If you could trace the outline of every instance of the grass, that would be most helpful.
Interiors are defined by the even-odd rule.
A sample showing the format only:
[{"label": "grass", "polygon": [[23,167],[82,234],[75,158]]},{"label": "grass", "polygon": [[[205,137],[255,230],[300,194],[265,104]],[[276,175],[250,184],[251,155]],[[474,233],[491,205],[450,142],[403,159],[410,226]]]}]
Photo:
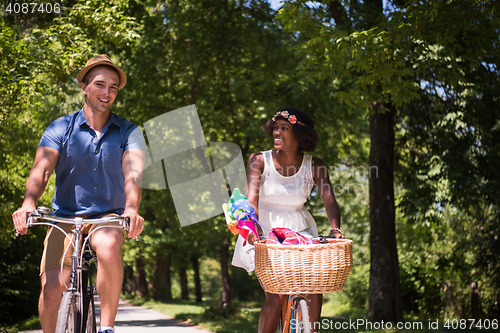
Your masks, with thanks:
[{"label": "grass", "polygon": [[[220,308],[216,303],[208,301],[201,303],[177,300],[168,303],[145,300],[137,297],[126,299],[129,303],[156,310],[176,319],[194,325],[199,325],[213,332],[220,333],[253,333],[257,332],[258,317],[262,303],[246,303],[234,302],[226,308]],[[322,312],[323,316],[319,326],[321,333],[345,332],[355,333],[452,333],[472,332],[477,333],[498,332],[498,329],[487,329],[470,328],[470,322],[461,321],[466,325],[466,329],[460,329],[460,321],[449,320],[446,328],[446,321],[442,319],[409,320],[403,322],[401,329],[395,328],[396,324],[388,323],[370,323],[365,320],[366,311],[362,309],[352,309],[339,300],[332,299],[324,304]],[[24,322],[9,328],[0,327],[0,333],[17,333],[24,330],[39,329],[40,325],[38,317],[34,317]]]},{"label": "grass", "polygon": [[230,307],[221,309],[213,307],[208,307],[203,313],[195,315],[187,313],[174,317],[177,319],[198,324],[213,332],[222,333],[232,333],[236,332],[240,333],[253,332],[253,333],[257,332],[257,326],[260,309],[256,308],[243,308],[232,305]]},{"label": "grass", "polygon": [[[262,304],[256,303],[246,304],[235,302],[227,308],[220,308],[209,302],[199,303],[176,301],[169,303],[164,303],[148,301],[138,304],[161,312],[176,319],[189,323],[202,326],[210,331],[218,333],[257,333],[258,318]],[[339,304],[334,301],[324,305],[322,319],[319,326],[321,333],[345,332],[352,333],[452,333],[473,332],[477,333],[488,332],[498,332],[498,329],[487,329],[470,328],[468,323],[466,329],[459,329],[459,320],[452,325],[452,320],[447,321],[449,326],[445,326],[446,321],[442,319],[422,320],[407,320],[399,324],[400,328],[396,328],[397,323],[377,322],[369,322],[364,319],[367,311],[360,309],[350,309],[344,304]]]},{"label": "grass", "polygon": [[12,326],[8,327],[1,327],[0,325],[0,333],[17,333],[20,331],[41,329],[41,327],[40,320],[38,316],[34,316],[22,322]]},{"label": "grass", "polygon": [[127,298],[126,301],[134,305],[141,306],[161,312],[171,317],[175,317],[186,313],[194,314],[198,314],[203,313],[206,306],[206,304],[199,304],[188,301],[177,300],[167,303],[158,302],[149,300],[145,300],[140,298]]},{"label": "grass", "polygon": [[127,301],[135,305],[140,305],[163,313],[178,320],[195,325],[200,325],[213,332],[222,333],[232,333],[236,332],[241,333],[253,333],[257,332],[258,317],[260,312],[260,305],[253,303],[249,304],[245,304],[234,302],[229,306],[225,308],[220,308],[216,303],[210,302],[197,303],[177,300],[167,303],[152,301],[146,301],[139,299],[127,299]]}]

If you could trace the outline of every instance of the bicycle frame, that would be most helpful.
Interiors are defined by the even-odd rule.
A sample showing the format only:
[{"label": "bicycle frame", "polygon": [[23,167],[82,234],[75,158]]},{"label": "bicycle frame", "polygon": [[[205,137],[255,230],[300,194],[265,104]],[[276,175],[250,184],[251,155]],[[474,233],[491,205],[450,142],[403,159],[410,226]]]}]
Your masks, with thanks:
[{"label": "bicycle frame", "polygon": [[312,328],[309,321],[309,312],[306,304],[310,301],[306,294],[291,294],[286,296],[285,302],[282,307],[281,313],[280,324],[277,332],[282,333],[294,333],[311,332]]},{"label": "bicycle frame", "polygon": [[[57,228],[60,231],[71,241],[64,253],[64,257],[70,245],[73,245],[73,252],[71,258],[71,271],[69,285],[65,283],[67,290],[63,295],[58,315],[57,332],[67,332],[66,326],[69,319],[65,318],[61,318],[64,311],[64,317],[71,317],[74,323],[74,330],[69,329],[70,332],[86,332],[89,312],[91,305],[92,315],[91,331],[86,333],[96,333],[96,328],[95,315],[93,303],[93,287],[90,272],[89,258],[84,258],[87,248],[91,251],[90,244],[88,244],[90,237],[94,232],[102,228],[113,227],[128,229],[129,218],[113,216],[97,219],[84,219],[80,217],[76,217],[71,219],[55,217],[48,215],[49,210],[44,207],[40,207],[37,211],[27,214],[27,223],[28,227],[35,225],[46,225]],[[83,224],[101,224],[113,221],[122,221],[122,226],[105,225],[96,227],[86,236],[81,245],[82,229]],[[57,224],[45,222],[34,222],[35,218],[58,223],[74,224],[75,228],[70,231],[74,238],[69,236],[67,232]],[[77,304],[76,318],[72,317],[75,313],[71,310],[72,304]],[[64,259],[61,264],[61,274],[62,276]]]},{"label": "bicycle frame", "polygon": [[[310,322],[309,311],[307,305],[310,300],[306,294],[287,294],[285,301],[282,307],[279,327],[277,332],[282,333],[290,333],[311,332],[313,328]],[[332,237],[319,236],[312,239],[320,243],[327,243]],[[267,238],[267,236],[259,236],[259,241],[264,242]]]}]

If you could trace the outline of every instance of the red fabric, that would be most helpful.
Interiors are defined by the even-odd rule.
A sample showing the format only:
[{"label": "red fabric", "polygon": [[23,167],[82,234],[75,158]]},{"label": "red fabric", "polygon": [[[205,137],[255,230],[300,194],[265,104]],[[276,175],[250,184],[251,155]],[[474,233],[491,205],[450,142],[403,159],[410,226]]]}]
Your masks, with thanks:
[{"label": "red fabric", "polygon": [[245,240],[243,244],[243,246],[245,246],[248,239],[250,233],[255,233],[253,234],[258,235],[254,223],[251,221],[245,221],[239,220],[239,225],[238,223],[237,229],[239,233]]},{"label": "red fabric", "polygon": [[273,228],[270,232],[266,241],[266,244],[271,244],[294,245],[306,245],[317,244],[313,240],[306,237],[290,229],[286,228]]}]

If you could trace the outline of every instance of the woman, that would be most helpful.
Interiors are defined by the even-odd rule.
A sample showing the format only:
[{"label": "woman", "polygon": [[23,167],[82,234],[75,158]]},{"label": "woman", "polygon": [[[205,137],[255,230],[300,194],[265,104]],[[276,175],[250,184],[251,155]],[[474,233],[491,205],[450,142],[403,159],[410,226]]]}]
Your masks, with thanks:
[{"label": "woman", "polygon": [[[328,174],[328,169],[322,160],[303,153],[303,151],[314,151],[318,138],[312,119],[305,113],[300,110],[291,108],[281,110],[266,123],[264,130],[274,141],[274,150],[252,154],[249,160],[247,168],[247,196],[256,213],[264,235],[268,235],[271,229],[275,227],[283,227],[288,228],[308,237],[317,237],[318,233],[315,221],[304,205],[315,183],[322,198],[331,228],[328,235],[340,238],[344,238],[340,229],[340,211],[334,195]],[[274,333],[279,323],[280,313],[285,296],[266,293],[266,299],[259,318],[259,333]],[[311,324],[314,332],[318,331],[322,302],[322,294],[309,295],[311,301],[309,305]],[[238,246],[232,263],[237,266],[242,252]],[[255,241],[255,236],[248,239],[251,245]]]}]

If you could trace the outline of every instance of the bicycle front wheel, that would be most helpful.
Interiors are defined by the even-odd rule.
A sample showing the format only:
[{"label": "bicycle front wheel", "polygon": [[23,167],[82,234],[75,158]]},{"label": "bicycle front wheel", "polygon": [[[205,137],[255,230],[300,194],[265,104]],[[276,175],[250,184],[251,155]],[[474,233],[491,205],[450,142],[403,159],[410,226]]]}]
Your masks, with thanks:
[{"label": "bicycle front wheel", "polygon": [[58,315],[56,329],[56,333],[80,333],[80,316],[78,304],[78,296],[76,292],[67,291],[63,293],[59,310]]},{"label": "bicycle front wheel", "polygon": [[89,269],[82,269],[82,283],[83,281],[82,290],[84,291],[83,296],[82,302],[83,306],[83,329],[82,333],[96,333],[97,330],[96,325],[95,309],[94,298],[94,292],[91,275]]},{"label": "bicycle front wheel", "polygon": [[296,302],[294,314],[295,314],[295,323],[297,323],[295,330],[295,333],[310,333],[311,331],[311,325],[310,321],[308,308],[306,299],[305,299],[301,297]]},{"label": "bicycle front wheel", "polygon": [[87,318],[83,333],[96,333],[97,329],[96,325],[95,312],[94,301],[90,299],[87,309]]}]

